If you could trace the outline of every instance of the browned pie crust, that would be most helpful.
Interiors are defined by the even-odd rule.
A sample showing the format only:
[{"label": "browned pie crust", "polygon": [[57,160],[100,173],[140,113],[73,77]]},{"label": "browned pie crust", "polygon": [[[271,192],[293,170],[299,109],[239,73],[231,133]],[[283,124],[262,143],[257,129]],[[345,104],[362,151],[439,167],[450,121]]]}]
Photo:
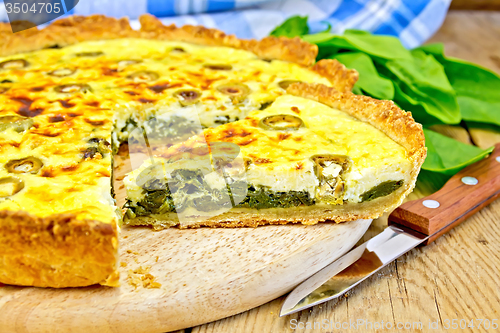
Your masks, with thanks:
[{"label": "browned pie crust", "polygon": [[[0,211],[0,283],[46,287],[67,287],[84,286],[98,283],[103,285],[114,286],[118,285],[118,274],[116,270],[118,232],[116,226],[91,220],[80,221],[70,214],[58,214],[45,218],[40,218],[22,211],[16,212]],[[226,46],[251,51],[261,58],[270,60],[275,59],[293,62],[312,69],[329,80],[339,91],[350,91],[357,79],[357,72],[346,68],[336,60],[323,60],[314,65],[318,50],[316,45],[312,45],[299,39],[268,37],[261,40],[242,40],[214,29],[192,26],[177,27],[173,25],[165,26],[157,19],[149,15],[144,15],[140,19],[142,25],[141,30],[134,31],[126,18],[116,19],[98,15],[87,16],[73,16],[56,21],[44,29],[33,28],[13,34],[8,23],[0,23],[0,57],[52,47],[62,47],[84,41],[112,39],[129,37],[172,40],[177,40],[205,45]],[[248,223],[245,225],[255,225],[260,223]],[[238,222],[231,226],[241,226]]]},{"label": "browned pie crust", "polygon": [[[73,16],[56,21],[44,29],[38,31],[36,27],[13,34],[8,23],[0,23],[0,57],[23,52],[33,51],[56,46],[61,47],[84,41],[123,38],[130,37],[167,40],[175,40],[211,46],[227,46],[252,52],[261,58],[270,60],[274,59],[293,62],[305,66],[314,65],[318,50],[317,46],[306,42],[297,37],[292,39],[284,37],[267,37],[261,40],[244,40],[215,29],[210,29],[200,26],[187,25],[182,27],[176,27],[175,25],[165,26],[156,18],[150,15],[144,15],[140,17],[141,29],[136,31],[131,28],[128,19],[124,18],[119,19],[111,18],[101,15],[85,16]],[[346,69],[338,60],[327,59],[319,62],[310,69],[327,78],[338,91],[350,91],[357,80],[359,74],[355,71]]]},{"label": "browned pie crust", "polygon": [[351,70],[346,70],[343,65],[339,66],[340,63],[336,61],[331,61],[331,59],[322,59],[315,64],[312,69],[323,76],[327,77],[330,81],[337,91],[344,92],[350,92],[358,79],[358,72]]},{"label": "browned pie crust", "polygon": [[71,214],[59,214],[41,218],[22,211],[15,212],[5,211],[0,211],[0,279],[1,283],[30,286],[53,287],[74,287],[91,285],[97,283],[110,286],[118,286],[118,274],[115,267],[118,256],[117,251],[118,243],[116,226],[91,220],[78,220]]}]

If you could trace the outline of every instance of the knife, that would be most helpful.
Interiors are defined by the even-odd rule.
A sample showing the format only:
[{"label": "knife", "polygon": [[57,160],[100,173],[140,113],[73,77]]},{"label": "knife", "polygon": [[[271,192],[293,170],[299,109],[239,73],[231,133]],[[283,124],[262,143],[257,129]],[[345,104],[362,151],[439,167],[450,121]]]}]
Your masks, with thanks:
[{"label": "knife", "polygon": [[288,315],[336,298],[342,295],[396,259],[417,246],[429,244],[493,201],[500,196],[500,143],[498,143],[489,157],[473,164],[465,168],[449,179],[447,183],[438,191],[427,197],[405,203],[393,211],[388,217],[388,226],[384,231],[331,263],[298,285],[287,297],[281,308],[280,316]]}]

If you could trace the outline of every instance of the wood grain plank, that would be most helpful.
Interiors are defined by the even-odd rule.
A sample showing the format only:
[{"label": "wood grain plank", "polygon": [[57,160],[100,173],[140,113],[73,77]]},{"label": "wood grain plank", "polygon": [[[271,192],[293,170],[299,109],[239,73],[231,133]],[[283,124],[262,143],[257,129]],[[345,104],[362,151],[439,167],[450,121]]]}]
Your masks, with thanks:
[{"label": "wood grain plank", "polygon": [[493,125],[481,124],[482,125],[477,124],[469,125],[468,130],[472,140],[476,146],[484,149],[492,146],[498,142],[500,142],[500,128]]},{"label": "wood grain plank", "polygon": [[429,39],[428,43],[433,43],[440,42],[445,44],[445,55],[464,59],[479,64],[500,74],[500,61],[498,61],[500,56],[500,12],[462,11],[453,11],[448,14],[443,25],[436,35]]},{"label": "wood grain plank", "polygon": [[470,1],[472,0],[453,0],[450,6],[450,9],[455,10],[500,10],[500,0],[476,0]]},{"label": "wood grain plank", "polygon": [[[413,250],[360,285],[344,297],[284,318],[277,317],[284,297],[241,314],[215,322],[193,328],[192,333],[311,332],[316,333],[329,331],[356,332],[381,332],[375,328],[359,329],[292,329],[292,320],[312,323],[327,320],[331,323],[355,321],[360,318],[370,322],[390,321],[394,326],[397,322],[408,323],[423,323],[423,331],[416,328],[404,329],[404,332],[441,331],[447,319],[472,319],[477,318],[500,319],[500,241],[500,222],[500,201],[497,200],[428,246]],[[495,60],[500,54],[500,13],[487,12],[451,11],[442,28],[429,42],[444,42],[447,55],[463,58],[490,68],[500,73],[500,61]],[[483,148],[500,141],[497,132],[471,131],[473,141]],[[439,132],[465,142],[471,142],[465,132],[459,129],[441,128]],[[365,237],[369,238],[381,231],[387,223],[384,217],[373,222]],[[433,186],[420,183],[417,189],[410,196],[410,200],[429,194]],[[439,324],[439,330],[429,330],[429,322]],[[481,332],[486,331],[476,327],[468,331]]]},{"label": "wood grain plank", "polygon": [[434,125],[429,127],[430,129],[446,136],[467,144],[472,144],[471,137],[469,136],[469,132],[464,128],[460,126],[442,125]]}]

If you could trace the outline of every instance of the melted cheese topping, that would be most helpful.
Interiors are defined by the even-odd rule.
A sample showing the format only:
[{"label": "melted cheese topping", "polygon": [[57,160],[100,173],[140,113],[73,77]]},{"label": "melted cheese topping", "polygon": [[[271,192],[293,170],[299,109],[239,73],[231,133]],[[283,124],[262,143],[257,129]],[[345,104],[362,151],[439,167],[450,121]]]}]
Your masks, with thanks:
[{"label": "melted cheese topping", "polygon": [[[285,90],[278,84],[284,80],[297,80],[330,85],[327,79],[299,65],[281,61],[263,61],[250,52],[224,47],[209,47],[177,42],[137,39],[119,39],[103,41],[89,41],[58,49],[48,49],[0,58],[0,117],[10,115],[22,116],[34,123],[25,131],[17,131],[7,125],[0,133],[0,179],[15,177],[25,185],[18,193],[0,199],[0,209],[22,210],[41,216],[73,211],[81,218],[97,219],[104,222],[116,221],[116,217],[110,192],[112,153],[104,151],[96,153],[88,150],[96,148],[91,140],[109,143],[126,140],[131,130],[128,119],[141,123],[154,116],[168,120],[174,115],[195,117],[199,133],[205,127],[244,118],[252,111],[284,94]],[[10,161],[34,156],[44,164],[37,173],[12,173],[6,166]],[[201,94],[195,103],[187,106],[182,104],[177,94],[181,90],[195,90]],[[241,100],[221,89],[223,85],[232,87],[244,84],[245,96]],[[306,177],[301,183],[314,180],[298,171],[297,178]],[[14,184],[1,185],[6,192]],[[282,185],[290,189],[296,185]]]}]

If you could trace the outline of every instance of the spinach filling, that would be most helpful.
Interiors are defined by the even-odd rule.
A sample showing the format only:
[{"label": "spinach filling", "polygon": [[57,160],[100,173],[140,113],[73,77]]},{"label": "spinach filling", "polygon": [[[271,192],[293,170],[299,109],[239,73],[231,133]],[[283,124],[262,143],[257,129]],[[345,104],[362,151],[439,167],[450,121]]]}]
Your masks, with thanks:
[{"label": "spinach filling", "polygon": [[388,195],[393,192],[400,188],[403,184],[404,183],[403,179],[398,181],[387,181],[379,184],[361,195],[361,202],[370,201],[380,197]]},{"label": "spinach filling", "polygon": [[142,216],[152,214],[163,214],[171,212],[181,212],[190,207],[204,212],[217,210],[226,207],[231,206],[231,201],[227,201],[227,190],[225,186],[223,189],[212,189],[203,177],[203,173],[199,170],[185,170],[181,169],[174,171],[171,175],[172,178],[166,184],[165,180],[155,179],[148,180],[142,184],[144,198],[138,202],[127,201],[126,205],[128,217]]},{"label": "spinach filling", "polygon": [[133,218],[136,216],[143,216],[151,214],[164,214],[175,211],[175,206],[173,200],[169,194],[168,188],[167,190],[163,190],[149,191],[145,194],[144,199],[139,202],[135,203],[129,200],[128,199],[124,207],[128,208],[127,213],[126,213],[128,217]]},{"label": "spinach filling", "polygon": [[[256,209],[297,207],[303,205],[313,205],[315,201],[307,191],[299,191],[277,192],[269,190],[263,187],[257,187],[242,181],[236,181],[220,189],[213,189],[205,180],[200,170],[177,170],[172,173],[172,179],[166,184],[157,179],[149,180],[142,185],[144,197],[140,202],[127,201],[126,205],[128,217],[133,218],[137,216],[175,212],[179,213],[188,208],[194,208],[200,211],[206,212],[233,208],[252,208]],[[235,204],[235,198],[238,193],[244,193],[245,189],[247,194],[242,201]]]},{"label": "spinach filling", "polygon": [[277,192],[269,190],[263,187],[256,187],[248,183],[247,191],[247,195],[243,201],[235,206],[239,208],[252,208],[256,209],[275,208],[284,208],[295,207],[303,205],[309,206],[314,204],[315,200],[309,196],[309,192],[305,191],[299,191]]},{"label": "spinach filling", "polygon": [[[195,122],[183,117],[174,115],[166,119],[162,119],[152,116],[140,126],[132,117],[127,119],[124,126],[120,129],[118,135],[117,134],[118,141],[113,148],[114,153],[117,152],[121,143],[127,143],[130,145],[141,144],[145,137],[149,142],[158,145],[166,145],[168,146],[186,139],[195,134],[199,133],[203,129]],[[137,138],[138,136],[142,138]]]},{"label": "spinach filling", "polygon": [[169,138],[167,139],[185,139],[197,133],[201,130],[200,126],[193,121],[181,116],[174,115],[167,119],[161,119],[154,117],[152,117],[144,123],[144,127],[149,140]]},{"label": "spinach filling", "polygon": [[119,131],[122,133],[129,133],[134,129],[138,127],[138,123],[132,118],[128,118],[126,121],[125,126]]}]

